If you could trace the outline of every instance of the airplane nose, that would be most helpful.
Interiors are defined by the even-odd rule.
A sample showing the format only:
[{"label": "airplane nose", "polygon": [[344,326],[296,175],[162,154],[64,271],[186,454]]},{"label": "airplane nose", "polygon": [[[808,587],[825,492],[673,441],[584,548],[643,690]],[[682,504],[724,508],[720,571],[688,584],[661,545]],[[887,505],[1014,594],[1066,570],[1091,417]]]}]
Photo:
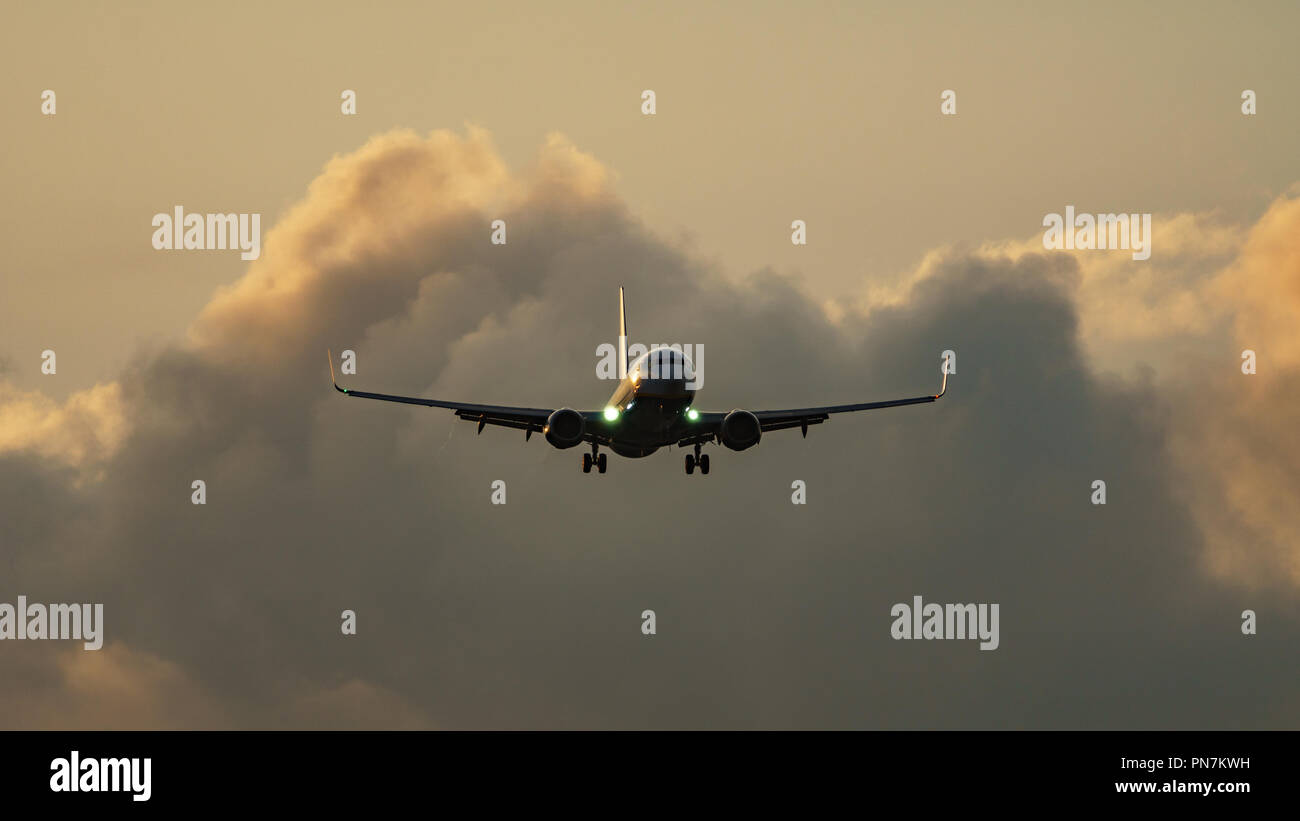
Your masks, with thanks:
[{"label": "airplane nose", "polygon": [[643,379],[638,386],[637,391],[638,396],[674,399],[685,398],[690,393],[685,379]]}]

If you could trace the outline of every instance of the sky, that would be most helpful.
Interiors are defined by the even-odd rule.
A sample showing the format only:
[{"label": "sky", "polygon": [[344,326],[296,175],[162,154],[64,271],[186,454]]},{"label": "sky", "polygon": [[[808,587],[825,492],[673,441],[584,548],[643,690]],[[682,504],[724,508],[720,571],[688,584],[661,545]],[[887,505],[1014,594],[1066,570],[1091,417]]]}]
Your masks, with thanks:
[{"label": "sky", "polygon": [[[184,10],[165,5],[25,5],[2,36],[7,117],[0,289],[0,601],[103,602],[104,649],[57,641],[0,641],[0,726],[7,728],[1297,728],[1300,442],[1292,423],[1300,382],[1300,203],[1294,5],[1100,4],[1084,19],[1067,5],[665,4],[340,7],[291,4]],[[356,351],[358,389],[530,407],[600,407],[610,388],[593,377],[597,345],[615,340],[618,286],[626,287],[634,340],[702,344],[708,352],[701,409],[774,408],[911,396],[936,390],[940,352],[955,350],[958,370],[938,404],[837,417],[801,436],[776,431],[742,454],[714,448],[710,476],[684,476],[678,449],[582,475],[576,454],[496,428],[479,434],[448,412],[346,400],[329,388],[325,349]],[[927,602],[999,603],[1000,645],[893,639],[891,607],[919,595]],[[151,218],[180,205],[190,212],[261,213],[262,253],[155,250]],[[1152,258],[1117,251],[1044,249],[1043,218],[1073,205],[1080,212],[1153,214]],[[493,219],[509,226],[506,245],[489,242]],[[790,243],[794,219],[807,221],[807,245]],[[57,92],[57,114],[41,114],[42,90]],[[356,91],[357,114],[340,113],[342,90]],[[206,505],[190,504],[194,479],[206,481]],[[341,611],[355,611],[357,635],[341,633]],[[956,91],[956,114],[940,113],[943,90]],[[1242,114],[1242,90],[1256,92],[1257,114]],[[493,481],[506,482],[507,504],[491,504]],[[795,480],[807,484],[807,505],[790,503]],[[656,611],[656,634],[642,633],[643,610]],[[656,113],[642,114],[643,90],[656,91]],[[57,373],[42,373],[44,350],[57,352]]]}]

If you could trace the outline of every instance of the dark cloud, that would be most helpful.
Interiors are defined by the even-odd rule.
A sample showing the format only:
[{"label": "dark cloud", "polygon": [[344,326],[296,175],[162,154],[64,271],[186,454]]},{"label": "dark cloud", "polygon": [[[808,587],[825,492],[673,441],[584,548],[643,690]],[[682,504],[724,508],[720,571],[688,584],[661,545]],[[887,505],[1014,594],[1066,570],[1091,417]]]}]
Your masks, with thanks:
[{"label": "dark cloud", "polygon": [[[94,482],[78,484],[16,459],[0,464],[0,495],[6,520],[20,518],[5,595],[40,587],[73,600],[103,600],[117,679],[148,681],[174,712],[130,714],[141,724],[224,726],[653,727],[1212,727],[1297,725],[1297,609],[1283,593],[1245,593],[1210,580],[1199,563],[1205,546],[1182,497],[1166,444],[1170,407],[1154,383],[1096,377],[1080,355],[1073,295],[1079,272],[1067,256],[951,254],[899,304],[832,323],[797,287],[767,271],[737,286],[647,232],[610,193],[604,169],[554,138],[529,173],[509,178],[481,132],[468,137],[389,135],[332,164],[304,203],[268,239],[265,262],[204,312],[189,342],[138,362],[119,380],[131,432]],[[608,476],[581,474],[578,455],[496,428],[479,435],[447,412],[344,399],[328,386],[324,349],[356,349],[362,388],[509,404],[600,407],[611,386],[594,380],[597,344],[615,341],[618,285],[626,285],[634,340],[705,344],[705,408],[756,408],[914,395],[937,389],[940,351],[958,351],[958,373],[939,404],[838,417],[808,433],[775,432],[749,452],[714,451],[711,476],[683,476],[680,451],[611,462]],[[890,606],[919,594],[931,602],[999,602],[1001,648],[982,653],[974,642],[892,641]],[[63,685],[43,694],[43,714],[92,690],[98,671],[56,673],[32,660],[45,649],[0,647]],[[510,226],[507,246],[490,245],[488,224],[499,215]],[[1260,611],[1260,636],[1241,636],[1239,613]],[[20,697],[0,710],[0,724],[22,726]],[[340,636],[339,612],[357,611],[359,636]],[[191,480],[207,481],[207,506],[190,505]],[[659,635],[642,636],[639,613],[655,609]],[[1108,505],[1089,504],[1093,479],[1108,482]],[[489,504],[492,480],[507,481],[508,505]],[[808,483],[808,505],[789,503],[793,479]],[[73,714],[85,725],[105,721],[82,703]]]}]

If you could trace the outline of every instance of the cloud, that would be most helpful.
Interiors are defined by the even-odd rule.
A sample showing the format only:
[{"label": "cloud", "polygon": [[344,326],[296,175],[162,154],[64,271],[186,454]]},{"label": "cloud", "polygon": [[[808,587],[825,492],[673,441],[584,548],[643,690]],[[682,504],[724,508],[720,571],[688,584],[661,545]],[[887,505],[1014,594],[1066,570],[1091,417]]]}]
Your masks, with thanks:
[{"label": "cloud", "polygon": [[[1077,315],[1079,341],[1092,372],[1119,372],[1156,380],[1168,413],[1167,434],[1174,467],[1171,481],[1206,539],[1205,566],[1223,580],[1250,588],[1277,585],[1300,589],[1300,515],[1288,501],[1300,487],[1300,444],[1290,419],[1300,375],[1300,344],[1294,330],[1300,302],[1300,191],[1294,188],[1273,201],[1257,222],[1247,227],[1230,223],[1217,213],[1159,215],[1154,224],[1154,253],[1149,261],[1135,262],[1127,251],[1059,251],[1047,255],[1073,274],[1060,281]],[[956,251],[948,247],[928,253],[913,273],[895,285],[866,288],[857,306],[861,312],[907,303],[919,284],[935,278]],[[1041,236],[1025,240],[986,242],[974,252],[978,258],[1015,261],[1042,256]],[[1257,375],[1241,374],[1241,353],[1253,349],[1261,362]]]},{"label": "cloud", "polygon": [[[1189,506],[1212,547],[1207,559],[1217,575],[1257,587],[1281,585],[1293,591],[1300,587],[1300,514],[1293,502],[1300,487],[1300,435],[1294,427],[1294,409],[1300,406],[1300,343],[1295,332],[1300,300],[1300,198],[1293,193],[1277,199],[1247,235],[1235,259],[1210,283],[1209,290],[1232,319],[1231,339],[1224,339],[1216,358],[1193,362],[1178,397],[1182,407],[1173,427],[1172,443],[1190,499]],[[1257,374],[1243,375],[1241,354],[1249,348],[1257,355]]]},{"label": "cloud", "polygon": [[88,467],[102,463],[113,455],[121,445],[129,429],[122,402],[120,386],[115,383],[100,384],[90,389],[73,393],[62,406],[37,391],[22,391],[6,381],[0,381],[0,453],[26,452],[73,467]]},{"label": "cloud", "polygon": [[[1161,372],[1113,373],[1097,365],[1090,338],[1120,339],[1096,284],[1124,279],[1109,263],[1009,246],[936,250],[901,287],[841,311],[836,321],[788,280],[760,270],[739,285],[646,230],[612,191],[613,173],[560,136],[549,137],[531,168],[508,171],[485,132],[390,133],[332,161],[265,241],[263,257],[202,311],[183,342],[132,363],[112,389],[130,432],[101,453],[103,479],[79,488],[24,447],[0,456],[0,485],[45,488],[35,509],[2,511],[22,524],[6,589],[60,601],[104,601],[108,636],[120,648],[71,678],[65,661],[33,662],[27,677],[102,682],[106,693],[162,691],[161,707],[122,710],[141,725],[302,726],[571,727],[1063,727],[1296,726],[1293,587],[1247,587],[1206,572],[1206,557],[1249,524],[1264,542],[1282,545],[1294,524],[1244,505],[1222,522],[1198,518],[1196,493],[1230,499],[1232,488],[1200,483],[1176,442],[1222,423],[1193,415]],[[716,451],[711,476],[682,476],[681,452],[611,462],[607,476],[582,475],[575,455],[507,430],[475,431],[444,411],[351,400],[329,389],[324,349],[357,351],[357,387],[503,404],[600,407],[611,386],[594,382],[597,345],[615,339],[618,285],[627,286],[633,340],[703,344],[707,351],[705,408],[758,408],[916,395],[936,389],[940,351],[958,350],[959,371],[941,403],[837,418],[808,434],[774,433],[748,452]],[[890,605],[911,600],[1001,602],[1001,648],[889,639]],[[1267,266],[1290,246],[1227,227],[1195,246],[1202,221],[1175,224],[1190,270],[1170,266],[1200,295],[1226,275],[1198,268],[1206,253]],[[1196,328],[1202,311],[1233,327],[1239,313],[1154,279],[1139,287],[1164,336]],[[95,727],[120,702],[109,698],[69,712],[70,722]],[[1242,637],[1238,614],[1248,606],[1261,612],[1261,636]],[[32,415],[16,417],[5,441],[34,442]],[[50,691],[41,720],[77,696],[68,684]],[[1233,470],[1268,468],[1256,449],[1243,449]],[[656,609],[659,635],[642,636],[639,613]],[[789,504],[792,480],[807,482],[809,505]],[[490,244],[490,221],[507,220],[508,244]],[[1088,503],[1096,478],[1108,481],[1108,505]],[[489,504],[493,480],[507,481],[508,505]],[[357,611],[357,636],[339,632],[343,609]],[[208,504],[190,505],[192,480],[207,482]]]},{"label": "cloud", "polygon": [[48,730],[65,729],[127,730],[220,728],[227,725],[220,707],[203,693],[203,688],[174,663],[134,650],[117,641],[96,652],[36,645],[30,642],[21,647],[7,648],[10,666],[5,677],[1,678],[0,724],[10,729]]}]

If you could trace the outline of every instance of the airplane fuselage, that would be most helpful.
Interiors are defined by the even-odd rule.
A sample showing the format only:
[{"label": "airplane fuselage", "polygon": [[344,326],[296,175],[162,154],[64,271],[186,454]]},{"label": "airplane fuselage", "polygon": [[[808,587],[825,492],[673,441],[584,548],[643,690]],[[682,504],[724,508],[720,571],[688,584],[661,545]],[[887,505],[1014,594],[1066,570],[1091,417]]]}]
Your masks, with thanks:
[{"label": "airplane fuselage", "polygon": [[694,380],[691,363],[682,353],[670,348],[659,348],[649,352],[628,366],[627,373],[620,381],[606,406],[618,412],[616,423],[617,429],[610,446],[618,455],[634,458],[650,455],[661,447],[675,443],[690,433],[691,421],[689,412],[696,393],[690,386]]}]

